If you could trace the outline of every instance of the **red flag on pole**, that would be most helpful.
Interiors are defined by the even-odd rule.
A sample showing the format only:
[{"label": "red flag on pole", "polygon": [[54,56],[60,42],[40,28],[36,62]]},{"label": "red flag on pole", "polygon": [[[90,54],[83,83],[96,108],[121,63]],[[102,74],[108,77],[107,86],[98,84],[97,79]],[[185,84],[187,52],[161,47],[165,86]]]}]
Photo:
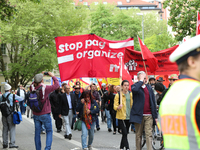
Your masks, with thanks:
[{"label": "red flag on pole", "polygon": [[123,61],[122,57],[120,57],[120,78],[122,75],[122,80],[128,80],[129,82],[129,90],[131,90],[131,86],[133,83],[131,76],[125,64],[124,63],[124,59]]},{"label": "red flag on pole", "polygon": [[198,10],[197,12],[197,20],[196,31],[196,35],[199,35],[200,33],[200,16]]},{"label": "red flag on pole", "polygon": [[159,67],[158,66],[158,61],[155,57],[146,46],[145,44],[144,46],[144,44],[138,36],[138,38],[142,54],[144,60],[146,60],[146,65],[148,65],[150,70],[151,73],[152,71],[152,73],[156,71]]}]

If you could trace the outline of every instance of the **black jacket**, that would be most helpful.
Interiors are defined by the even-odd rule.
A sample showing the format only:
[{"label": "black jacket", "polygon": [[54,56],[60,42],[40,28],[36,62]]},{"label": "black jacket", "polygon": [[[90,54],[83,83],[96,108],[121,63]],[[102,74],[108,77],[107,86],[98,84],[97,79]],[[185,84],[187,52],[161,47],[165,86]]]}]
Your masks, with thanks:
[{"label": "black jacket", "polygon": [[[20,96],[20,87],[17,91],[17,95]],[[24,89],[23,90],[25,95],[23,96],[25,96],[24,100],[26,100],[26,93]]]},{"label": "black jacket", "polygon": [[[69,106],[67,98],[66,93],[62,93],[64,94],[59,94],[60,104],[59,114],[66,116],[68,115],[69,111]],[[76,103],[77,101],[75,95],[72,93],[70,93],[72,106],[73,114],[75,114],[76,107]]]},{"label": "black jacket", "polygon": [[[145,100],[145,96],[144,91],[142,87],[143,83],[144,82],[140,81],[131,86],[131,88],[133,96],[133,103],[130,116],[130,122],[133,123],[137,123],[141,124],[143,117],[143,112]],[[152,89],[150,85],[146,84],[147,88],[149,92],[150,102],[151,111],[154,123],[155,125],[155,119],[157,119],[157,112],[156,105],[155,96]]]},{"label": "black jacket", "polygon": [[49,97],[49,98],[51,105],[51,109],[53,114],[59,114],[60,110],[59,112],[60,106],[60,104],[59,93],[54,91],[54,92],[51,93]]},{"label": "black jacket", "polygon": [[[96,115],[99,111],[99,107],[97,103],[96,104],[96,100],[92,100],[91,102],[91,106],[90,111],[91,111],[92,119],[93,122],[96,121]],[[80,103],[79,104],[77,107],[76,111],[79,112],[78,117],[79,118],[82,120],[84,120],[83,115],[83,108],[84,104]]]},{"label": "black jacket", "polygon": [[[110,93],[106,92],[104,95],[105,108],[108,110],[113,110],[114,100],[116,94],[112,93]],[[110,99],[110,103],[109,101]]]}]

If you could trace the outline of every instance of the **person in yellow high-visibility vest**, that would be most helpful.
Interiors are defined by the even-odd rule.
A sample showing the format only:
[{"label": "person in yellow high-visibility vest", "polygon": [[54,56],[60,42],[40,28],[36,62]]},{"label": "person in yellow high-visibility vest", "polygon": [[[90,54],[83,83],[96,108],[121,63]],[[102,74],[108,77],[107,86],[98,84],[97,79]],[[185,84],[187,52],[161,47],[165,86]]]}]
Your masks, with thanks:
[{"label": "person in yellow high-visibility vest", "polygon": [[170,56],[170,60],[177,63],[180,73],[179,80],[175,81],[166,94],[163,99],[160,105],[159,114],[159,122],[161,126],[161,129],[163,133],[164,141],[164,147],[168,150],[200,150],[200,34],[188,40],[179,46]]}]

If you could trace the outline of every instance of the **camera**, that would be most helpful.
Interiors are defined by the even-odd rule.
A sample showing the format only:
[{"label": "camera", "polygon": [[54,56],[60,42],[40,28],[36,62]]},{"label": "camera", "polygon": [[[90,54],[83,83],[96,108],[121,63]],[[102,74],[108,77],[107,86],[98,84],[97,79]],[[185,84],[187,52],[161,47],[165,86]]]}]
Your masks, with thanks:
[{"label": "camera", "polygon": [[44,75],[49,75],[48,72],[44,72]]}]

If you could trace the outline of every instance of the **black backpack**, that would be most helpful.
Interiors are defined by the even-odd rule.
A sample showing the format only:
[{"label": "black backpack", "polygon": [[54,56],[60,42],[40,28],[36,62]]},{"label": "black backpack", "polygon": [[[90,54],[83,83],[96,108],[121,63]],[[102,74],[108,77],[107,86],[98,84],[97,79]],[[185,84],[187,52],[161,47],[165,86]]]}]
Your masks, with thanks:
[{"label": "black backpack", "polygon": [[4,117],[8,117],[13,111],[13,108],[10,104],[10,102],[8,98],[9,97],[11,93],[9,93],[6,97],[6,99],[2,94],[2,103],[1,101],[0,106],[1,112]]}]

